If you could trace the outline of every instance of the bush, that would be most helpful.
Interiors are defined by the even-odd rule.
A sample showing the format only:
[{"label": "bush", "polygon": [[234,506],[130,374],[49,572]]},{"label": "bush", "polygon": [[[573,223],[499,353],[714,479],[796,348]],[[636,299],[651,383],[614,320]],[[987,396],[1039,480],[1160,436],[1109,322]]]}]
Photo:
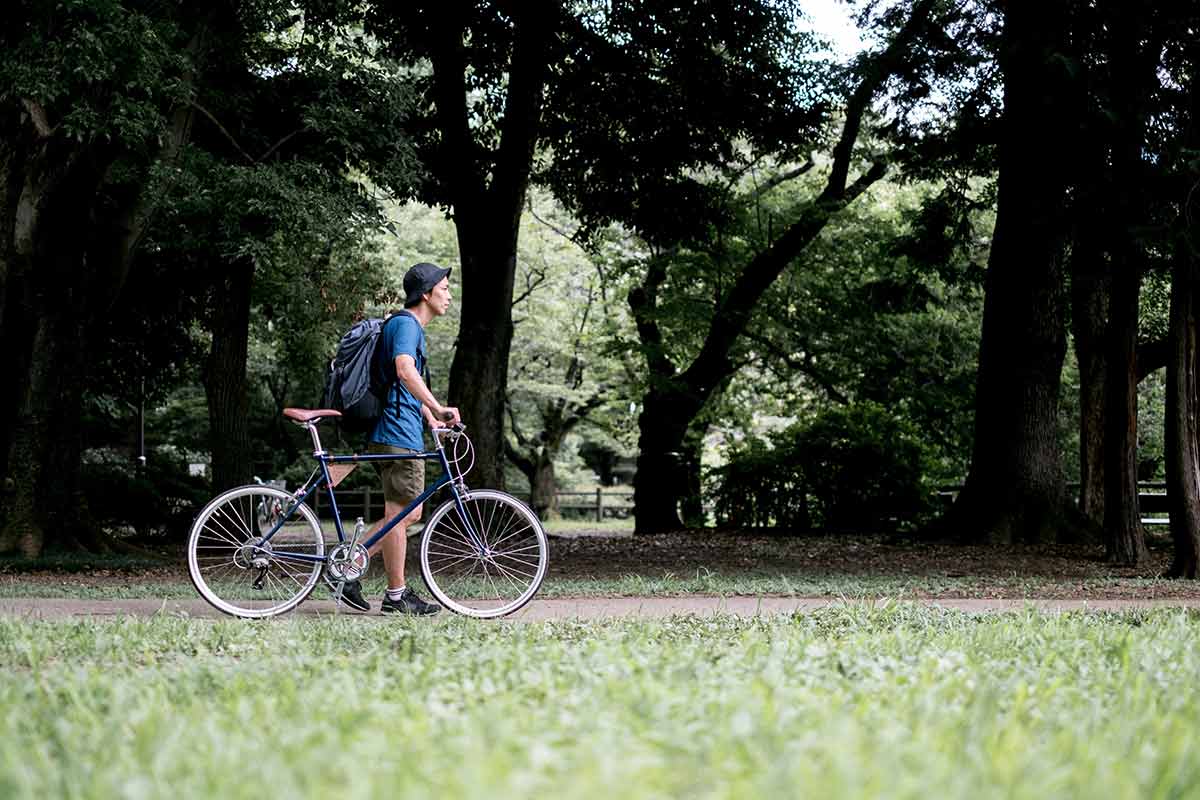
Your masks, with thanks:
[{"label": "bush", "polygon": [[796,424],[764,440],[751,438],[733,452],[729,464],[714,471],[717,524],[769,526],[805,531],[813,526],[827,530],[893,529],[916,523],[929,510],[932,491],[926,477],[931,458],[916,428],[875,404],[865,403],[825,410],[814,421]]},{"label": "bush", "polygon": [[81,481],[90,514],[103,528],[118,535],[131,533],[141,537],[157,536],[180,540],[185,536],[196,513],[209,498],[210,492],[205,478],[188,475],[187,459],[168,450],[161,449],[150,452],[146,467],[138,468],[125,454],[110,450],[94,450],[86,452],[81,468]]},{"label": "bush", "polygon": [[710,474],[713,484],[712,495],[716,509],[717,525],[724,527],[776,527],[805,532],[811,528],[806,487],[802,470],[790,454],[761,439],[750,437],[732,452],[730,461]]}]

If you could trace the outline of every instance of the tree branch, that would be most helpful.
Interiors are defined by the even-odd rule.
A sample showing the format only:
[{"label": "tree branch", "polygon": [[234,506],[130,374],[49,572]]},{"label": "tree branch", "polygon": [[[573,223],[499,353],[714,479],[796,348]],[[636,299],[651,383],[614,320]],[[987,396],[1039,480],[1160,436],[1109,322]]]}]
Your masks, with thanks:
[{"label": "tree branch", "polygon": [[517,421],[513,404],[511,400],[511,396],[507,396],[505,403],[505,408],[509,416],[510,422],[510,427],[514,436],[516,437],[518,445],[522,447],[529,446],[530,441],[528,437],[524,436]]},{"label": "tree branch", "polygon": [[1168,340],[1163,339],[1138,344],[1136,351],[1136,369],[1137,379],[1139,383],[1150,374],[1167,366],[1170,353]]},{"label": "tree branch", "polygon": [[706,399],[732,368],[730,353],[737,338],[745,332],[754,308],[770,285],[819,233],[833,216],[886,174],[887,164],[878,160],[848,188],[847,183],[854,145],[859,136],[864,115],[872,99],[884,82],[902,63],[919,28],[927,19],[933,0],[917,0],[904,26],[883,52],[875,56],[866,68],[862,79],[850,97],[840,137],[833,151],[834,161],[824,189],[817,199],[781,237],[751,260],[714,315],[700,352],[681,377],[689,394]]},{"label": "tree branch", "polygon": [[519,451],[508,437],[503,437],[504,451],[505,457],[512,463],[528,478],[532,481],[535,473],[535,466],[532,460]]},{"label": "tree branch", "polygon": [[511,304],[513,308],[530,296],[539,287],[546,281],[546,269],[537,270],[530,268],[526,271],[525,278],[526,287],[519,296],[515,297]]},{"label": "tree branch", "polygon": [[217,119],[214,115],[201,105],[193,100],[190,105],[203,114],[220,132],[249,164],[255,164],[256,160],[246,152],[233,136]]},{"label": "tree branch", "polygon": [[796,168],[780,174],[775,175],[756,188],[752,196],[752,200],[756,202],[762,198],[768,192],[782,184],[789,181],[802,176],[811,170],[816,163],[810,158],[807,162]]},{"label": "tree branch", "polygon": [[28,98],[22,98],[22,103],[29,114],[32,122],[40,138],[50,138],[54,133],[55,128],[50,125],[45,109],[37,102]]},{"label": "tree branch", "polygon": [[548,61],[549,43],[561,15],[560,3],[556,1],[533,4],[514,4],[511,12],[515,22],[515,33],[504,113],[493,179],[489,192],[489,205],[497,214],[518,220],[526,194],[542,113],[545,81],[549,68]]},{"label": "tree branch", "polygon": [[605,403],[611,392],[608,386],[601,386],[584,403],[574,408],[571,412],[563,421],[563,434],[567,433],[588,417],[591,413]]},{"label": "tree branch", "polygon": [[650,259],[645,279],[640,285],[630,290],[628,300],[635,321],[635,325],[650,372],[661,377],[673,377],[676,373],[676,367],[670,361],[665,352],[662,333],[653,315],[657,308],[657,293],[667,275],[667,258],[660,256],[655,256]]},{"label": "tree branch", "polygon": [[795,358],[782,347],[768,337],[753,333],[748,331],[745,338],[767,351],[770,357],[782,363],[789,369],[801,373],[815,382],[831,399],[840,404],[845,405],[849,403],[849,398],[834,386],[829,376],[825,374],[816,367],[811,353],[806,352],[802,358]]},{"label": "tree branch", "polygon": [[575,240],[574,235],[544,219],[538,214],[533,206],[532,201],[528,205],[528,209],[532,217],[538,222],[560,236],[579,247],[579,243]]},{"label": "tree branch", "polygon": [[293,138],[307,129],[302,127],[286,135],[265,151],[256,161],[264,161],[274,153],[281,147]]}]

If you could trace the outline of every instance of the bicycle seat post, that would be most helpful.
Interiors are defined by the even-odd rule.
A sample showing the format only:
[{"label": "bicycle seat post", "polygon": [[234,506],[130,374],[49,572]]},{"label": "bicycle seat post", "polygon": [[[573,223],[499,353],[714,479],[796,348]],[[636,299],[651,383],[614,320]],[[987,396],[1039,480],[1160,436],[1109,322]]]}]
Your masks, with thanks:
[{"label": "bicycle seat post", "polygon": [[308,430],[312,439],[314,449],[313,456],[319,457],[327,454],[322,447],[317,429],[317,425],[314,420],[313,422],[304,423],[303,427]]}]

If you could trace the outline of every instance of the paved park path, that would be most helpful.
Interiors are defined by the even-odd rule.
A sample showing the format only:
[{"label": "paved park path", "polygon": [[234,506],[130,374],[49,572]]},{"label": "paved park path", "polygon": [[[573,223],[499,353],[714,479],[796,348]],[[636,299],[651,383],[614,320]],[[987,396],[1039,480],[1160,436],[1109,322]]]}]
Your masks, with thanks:
[{"label": "paved park path", "polygon": [[[890,602],[895,601],[845,600],[833,598],[815,598],[682,596],[674,597],[563,598],[536,600],[508,619],[522,621],[643,617],[647,618],[686,614],[708,615],[733,614],[744,616],[811,611],[837,605]],[[164,600],[147,599],[115,600],[0,598],[0,616],[40,619],[166,615],[202,618],[227,618],[200,599]],[[1200,598],[1153,600],[1119,599],[1078,600],[1074,599],[965,599],[905,600],[900,602],[979,613],[1020,610],[1030,608],[1046,611],[1120,611],[1157,608],[1200,608]],[[338,613],[330,600],[308,600],[288,616],[316,616]],[[357,614],[347,611],[347,616],[361,617],[365,620],[387,619],[379,614]]]}]

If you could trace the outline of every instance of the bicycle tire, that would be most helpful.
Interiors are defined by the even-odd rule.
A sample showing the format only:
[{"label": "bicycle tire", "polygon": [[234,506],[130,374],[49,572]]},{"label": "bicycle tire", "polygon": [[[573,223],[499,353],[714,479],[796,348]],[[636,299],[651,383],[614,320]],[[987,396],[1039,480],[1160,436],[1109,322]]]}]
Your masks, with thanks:
[{"label": "bicycle tire", "polygon": [[322,561],[299,561],[278,557],[276,553],[291,552],[324,558],[325,549],[324,536],[319,522],[309,506],[301,504],[287,525],[274,536],[265,549],[254,550],[255,539],[262,537],[272,529],[279,516],[273,511],[264,516],[261,509],[288,508],[295,502],[291,495],[278,489],[255,484],[234,488],[214,498],[198,514],[190,531],[187,548],[189,575],[199,594],[210,604],[224,613],[241,618],[264,618],[286,613],[305,600],[318,583],[324,565]]},{"label": "bicycle tire", "polygon": [[[539,520],[530,508],[507,493],[493,490],[475,490],[461,495],[462,511],[453,497],[436,510],[422,532],[419,561],[424,582],[436,600],[454,613],[477,618],[495,618],[514,613],[531,600],[543,582],[549,562],[548,540]],[[482,552],[473,545],[462,515],[464,510],[471,522],[470,528],[478,532],[487,550]]]}]

